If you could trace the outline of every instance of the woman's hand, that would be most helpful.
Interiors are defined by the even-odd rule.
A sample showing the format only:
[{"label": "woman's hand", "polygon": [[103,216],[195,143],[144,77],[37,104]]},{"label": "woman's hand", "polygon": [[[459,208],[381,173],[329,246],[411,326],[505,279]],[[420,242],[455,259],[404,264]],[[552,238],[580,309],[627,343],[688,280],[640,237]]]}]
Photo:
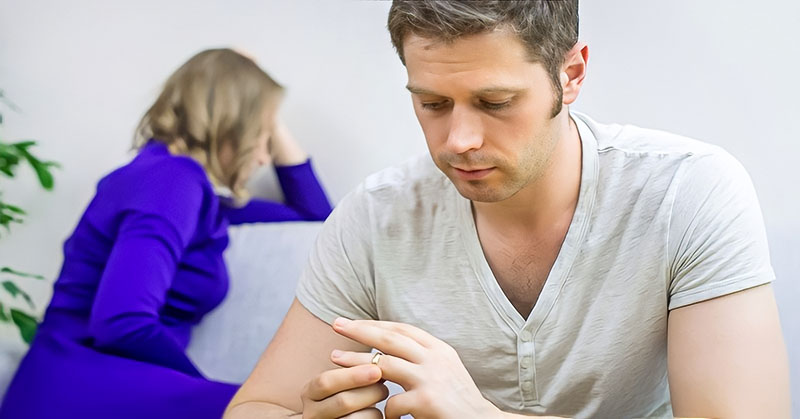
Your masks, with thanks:
[{"label": "woman's hand", "polygon": [[274,165],[279,166],[289,166],[304,163],[308,158],[308,154],[299,146],[283,120],[276,116],[273,127],[272,134],[269,140],[268,146],[268,150]]}]

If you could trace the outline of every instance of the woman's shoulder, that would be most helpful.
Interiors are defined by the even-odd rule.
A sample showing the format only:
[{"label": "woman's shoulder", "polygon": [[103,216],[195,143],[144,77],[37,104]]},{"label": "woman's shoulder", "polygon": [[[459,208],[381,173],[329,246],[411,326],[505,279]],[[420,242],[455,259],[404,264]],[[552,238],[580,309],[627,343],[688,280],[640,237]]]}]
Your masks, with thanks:
[{"label": "woman's shoulder", "polygon": [[97,184],[97,198],[113,203],[120,210],[129,209],[159,213],[180,211],[185,208],[190,209],[209,205],[215,198],[214,190],[202,166],[193,159],[185,156],[171,155],[164,144],[152,142],[142,148],[136,157],[130,162],[107,175]]},{"label": "woman's shoulder", "polygon": [[144,179],[159,176],[174,176],[183,179],[197,181],[201,183],[209,183],[204,169],[197,161],[187,156],[175,155],[171,154],[166,146],[162,143],[151,140],[148,144],[141,148],[136,156],[127,164],[119,168],[107,176],[111,178],[118,177],[124,178],[129,177]]}]

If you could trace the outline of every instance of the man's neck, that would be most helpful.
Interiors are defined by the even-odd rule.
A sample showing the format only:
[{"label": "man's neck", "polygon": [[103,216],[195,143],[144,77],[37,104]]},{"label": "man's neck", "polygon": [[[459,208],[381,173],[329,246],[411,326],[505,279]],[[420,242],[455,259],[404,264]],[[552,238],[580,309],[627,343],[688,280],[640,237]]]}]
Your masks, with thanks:
[{"label": "man's neck", "polygon": [[499,202],[488,203],[472,201],[475,218],[483,223],[491,225],[493,229],[510,232],[527,233],[548,230],[564,221],[566,214],[571,222],[579,195],[582,165],[582,148],[579,134],[576,124],[567,113],[564,123],[559,126],[555,134],[560,136],[546,169],[539,178],[533,181],[510,198]]}]

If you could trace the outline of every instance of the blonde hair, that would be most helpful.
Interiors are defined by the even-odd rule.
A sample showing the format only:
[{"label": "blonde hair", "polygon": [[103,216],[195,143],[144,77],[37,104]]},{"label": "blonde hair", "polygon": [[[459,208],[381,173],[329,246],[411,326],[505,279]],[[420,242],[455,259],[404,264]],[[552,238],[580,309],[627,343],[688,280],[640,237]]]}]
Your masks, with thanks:
[{"label": "blonde hair", "polygon": [[[263,131],[273,127],[262,126],[265,112],[274,112],[282,96],[283,88],[249,58],[230,49],[210,49],[198,53],[185,63],[168,78],[161,93],[142,118],[136,131],[133,147],[139,150],[152,139],[167,145],[171,153],[190,156],[201,164],[214,186],[228,188],[238,201],[248,198],[244,189],[245,173],[252,163],[257,145],[256,140]],[[220,162],[220,152],[227,147],[234,157],[231,162]]]}]

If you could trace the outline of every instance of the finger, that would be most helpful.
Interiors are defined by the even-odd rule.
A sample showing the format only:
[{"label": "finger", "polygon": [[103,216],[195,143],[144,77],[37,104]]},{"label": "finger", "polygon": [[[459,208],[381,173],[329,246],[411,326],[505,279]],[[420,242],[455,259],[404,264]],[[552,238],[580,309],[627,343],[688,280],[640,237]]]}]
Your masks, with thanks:
[{"label": "finger", "polygon": [[[376,364],[382,371],[382,379],[392,381],[400,385],[407,390],[415,387],[420,380],[419,366],[402,359],[386,354],[381,354]],[[341,351],[337,350],[332,353],[331,358],[332,362],[343,367],[352,367],[358,365],[371,364],[376,355],[363,352]]]},{"label": "finger", "polygon": [[337,393],[347,390],[366,386],[375,383],[381,379],[381,369],[371,364],[367,364],[348,368],[328,370],[317,376],[308,383],[304,391],[304,396],[310,400],[315,401],[319,401],[327,398]]},{"label": "finger", "polygon": [[[376,383],[369,386],[343,391],[316,403],[311,409],[314,413],[308,416],[324,418],[334,417],[338,418],[373,406],[388,397],[389,391],[385,385]],[[304,414],[306,414],[304,405]]]},{"label": "finger", "polygon": [[423,359],[426,349],[419,343],[413,339],[401,333],[377,325],[375,321],[353,321],[341,318],[338,318],[334,323],[334,331],[341,335],[363,344],[377,349],[384,353],[390,354],[407,360],[416,363],[420,363]]},{"label": "finger", "polygon": [[360,410],[347,415],[342,417],[342,419],[383,419],[383,415],[379,409],[372,407]]},{"label": "finger", "polygon": [[[376,354],[368,352],[358,352],[338,350],[333,350],[331,354],[331,361],[335,364],[344,367],[350,367],[367,364],[371,364]],[[385,355],[382,353],[381,357]]]},{"label": "finger", "polygon": [[429,348],[437,345],[442,341],[422,329],[406,323],[398,322],[371,320],[351,320],[356,323],[366,323],[372,326],[398,333],[408,337],[414,340],[421,345]]},{"label": "finger", "polygon": [[385,419],[399,419],[404,415],[413,415],[412,411],[415,409],[416,399],[414,392],[402,392],[394,395],[387,400],[384,410]]}]

